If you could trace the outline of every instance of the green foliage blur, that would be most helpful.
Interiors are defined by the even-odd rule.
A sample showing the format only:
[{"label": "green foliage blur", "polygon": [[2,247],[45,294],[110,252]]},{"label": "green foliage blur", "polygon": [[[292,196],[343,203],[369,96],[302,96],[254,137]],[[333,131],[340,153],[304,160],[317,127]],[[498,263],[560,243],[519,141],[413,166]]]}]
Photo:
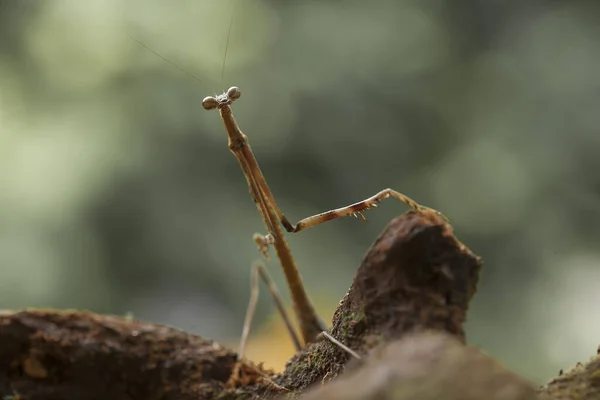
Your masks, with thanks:
[{"label": "green foliage blur", "polygon": [[[228,152],[225,132],[217,112],[202,110],[201,99],[236,85],[244,94],[232,107],[284,212],[294,220],[360,200],[389,186],[449,215],[458,237],[485,260],[484,272],[469,315],[468,340],[540,384],[595,351],[600,341],[598,312],[600,271],[600,3],[587,1],[510,2],[477,0],[365,1],[184,0],[180,1],[57,0],[33,1],[0,0],[0,304],[1,308],[44,307],[88,309],[101,313],[134,314],[136,318],[170,324],[220,341],[238,337],[248,299],[250,263],[259,256],[250,235],[264,230],[235,158]],[[345,293],[365,252],[390,219],[406,210],[403,204],[389,200],[367,215],[370,221],[340,220],[288,237],[311,295],[330,310]],[[274,310],[263,289],[257,325]],[[137,39],[200,80],[201,84],[129,38]],[[288,293],[275,260],[269,266],[283,293]]]}]

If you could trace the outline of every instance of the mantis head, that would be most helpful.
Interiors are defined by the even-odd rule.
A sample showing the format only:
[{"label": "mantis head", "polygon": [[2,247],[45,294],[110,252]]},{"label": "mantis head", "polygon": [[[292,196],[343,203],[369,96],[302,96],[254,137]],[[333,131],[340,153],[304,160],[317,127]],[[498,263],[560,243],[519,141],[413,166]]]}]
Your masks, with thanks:
[{"label": "mantis head", "polygon": [[210,110],[218,108],[220,109],[226,106],[229,106],[232,102],[236,100],[241,96],[241,90],[237,87],[233,86],[224,93],[215,97],[213,96],[209,96],[203,99],[202,103],[203,109]]}]

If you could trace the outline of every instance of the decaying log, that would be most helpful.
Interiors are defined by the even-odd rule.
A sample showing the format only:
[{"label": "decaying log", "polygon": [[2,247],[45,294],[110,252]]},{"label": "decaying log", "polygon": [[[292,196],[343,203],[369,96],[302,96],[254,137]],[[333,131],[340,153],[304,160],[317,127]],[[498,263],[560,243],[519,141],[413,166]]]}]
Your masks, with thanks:
[{"label": "decaying log", "polygon": [[[112,316],[101,316],[85,312],[33,311],[6,313],[0,316],[0,393],[4,399],[43,400],[84,400],[179,399],[183,400],[212,399],[229,392],[234,399],[237,391],[227,383],[236,364],[236,354],[214,342],[167,327],[139,322]],[[241,368],[248,389],[241,398],[259,398],[272,392],[273,385],[269,385],[256,367],[245,363]]]},{"label": "decaying log", "polygon": [[[334,313],[332,335],[358,352],[364,354],[377,345],[391,341],[416,330],[432,330],[446,332],[462,342],[465,338],[463,328],[469,301],[475,292],[482,261],[454,237],[451,227],[433,213],[421,214],[410,212],[393,220],[370,248],[356,274],[352,286]],[[350,356],[330,342],[323,341],[310,346],[300,352],[289,362],[283,375],[276,381],[283,386],[294,389],[303,389],[314,383],[327,381],[339,375],[345,369]]]},{"label": "decaying log", "polygon": [[[361,354],[362,361],[355,360],[327,339],[309,346],[290,359],[283,374],[275,375],[249,362],[236,363],[236,354],[214,342],[172,328],[111,316],[101,316],[86,312],[33,310],[0,313],[0,394],[3,400],[122,399],[166,400],[294,397],[307,392],[307,399],[478,399],[527,400],[535,396],[533,387],[475,349],[465,346],[463,326],[469,302],[475,292],[482,261],[455,238],[449,225],[435,215],[410,212],[392,220],[367,253],[357,272],[353,283],[334,315],[331,334]],[[600,371],[597,363],[591,362],[579,376],[586,381],[586,393],[597,393]],[[543,394],[558,393],[557,388],[581,383],[575,373],[558,378],[539,391]]]}]

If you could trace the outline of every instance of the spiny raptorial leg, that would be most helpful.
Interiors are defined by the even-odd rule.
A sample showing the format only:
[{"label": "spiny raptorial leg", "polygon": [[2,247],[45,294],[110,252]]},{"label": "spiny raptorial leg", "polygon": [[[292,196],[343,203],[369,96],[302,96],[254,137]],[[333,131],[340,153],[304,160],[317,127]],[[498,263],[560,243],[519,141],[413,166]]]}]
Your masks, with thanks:
[{"label": "spiny raptorial leg", "polygon": [[295,225],[291,224],[283,215],[281,219],[284,226],[289,232],[297,232],[339,218],[352,215],[356,218],[361,217],[366,220],[363,212],[371,208],[378,207],[378,203],[387,198],[394,198],[406,204],[414,210],[421,213],[433,213],[447,221],[449,219],[440,212],[434,209],[421,205],[402,193],[396,191],[388,188],[383,190],[364,200],[341,208],[331,210],[302,219]]}]

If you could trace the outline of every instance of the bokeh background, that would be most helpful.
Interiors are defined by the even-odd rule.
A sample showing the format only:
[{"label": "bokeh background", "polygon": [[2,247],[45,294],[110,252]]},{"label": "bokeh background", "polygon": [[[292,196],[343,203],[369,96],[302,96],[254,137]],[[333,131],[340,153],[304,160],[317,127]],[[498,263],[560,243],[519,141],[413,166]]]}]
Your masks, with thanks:
[{"label": "bokeh background", "polygon": [[[0,1],[0,304],[2,308],[43,307],[87,309],[100,313],[133,314],[136,318],[168,324],[237,346],[249,293],[250,262],[259,257],[250,235],[264,230],[235,158],[230,154],[219,114],[202,110],[201,99],[237,84],[244,94],[234,106],[237,119],[248,136],[280,206],[292,221],[359,200],[389,186],[449,215],[459,238],[485,259],[485,270],[468,319],[468,340],[539,384],[563,369],[594,354],[600,341],[600,248],[600,3],[592,1],[381,0],[375,3],[356,0],[291,2],[248,0],[121,1],[117,0]],[[310,292],[327,320],[351,282],[361,258],[388,221],[407,207],[389,199],[364,222],[347,218],[288,237]],[[293,350],[263,288],[249,357],[280,369]],[[201,84],[135,42],[132,36],[201,80]],[[287,299],[287,291],[276,261],[269,268]]]}]

